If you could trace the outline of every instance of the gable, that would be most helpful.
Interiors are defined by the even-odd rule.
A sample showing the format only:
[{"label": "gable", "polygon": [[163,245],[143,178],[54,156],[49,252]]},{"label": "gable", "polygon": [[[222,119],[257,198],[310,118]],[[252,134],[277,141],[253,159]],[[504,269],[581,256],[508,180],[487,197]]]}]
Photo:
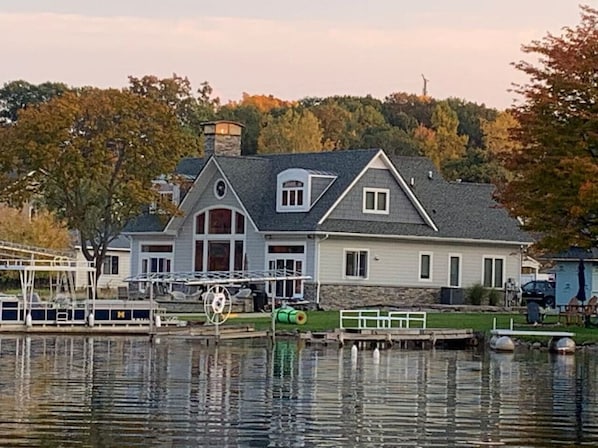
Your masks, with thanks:
[{"label": "gable", "polygon": [[[336,212],[337,208],[342,204],[341,213],[344,219],[353,219],[354,221],[415,224],[424,225],[434,231],[438,230],[434,222],[393,164],[381,149],[376,155],[345,190],[335,203],[322,218],[318,224],[322,225],[328,218],[332,221],[338,221],[339,216],[331,218],[332,214]],[[390,217],[390,201],[394,201],[396,209]],[[379,207],[380,203],[377,198],[382,198],[383,207]],[[377,203],[371,205],[372,196]],[[344,203],[348,196],[350,203]],[[395,191],[395,195],[391,195],[391,189]],[[402,209],[403,217],[398,217]],[[358,207],[360,200],[362,205]],[[414,210],[418,217],[413,214]],[[370,186],[368,182],[374,183]],[[396,195],[396,199],[391,198]]]},{"label": "gable", "polygon": [[[373,221],[405,223],[416,224],[426,224],[421,216],[389,170],[385,168],[368,168],[351,188],[330,214],[328,219],[349,219],[359,221]],[[364,213],[363,209],[364,199],[364,191],[375,190],[388,191],[388,214]]]},{"label": "gable", "polygon": [[198,175],[193,185],[181,203],[181,216],[177,216],[172,218],[166,227],[165,232],[175,232],[184,226],[191,225],[194,217],[198,212],[212,208],[225,208],[241,210],[246,217],[252,222],[239,198],[224,172],[218,164],[215,158],[211,157]]}]

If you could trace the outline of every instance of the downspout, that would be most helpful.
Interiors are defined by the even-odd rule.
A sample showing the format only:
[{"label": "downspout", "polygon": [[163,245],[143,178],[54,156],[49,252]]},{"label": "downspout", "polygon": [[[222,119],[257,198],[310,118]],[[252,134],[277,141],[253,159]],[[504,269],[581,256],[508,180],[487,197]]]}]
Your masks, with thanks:
[{"label": "downspout", "polygon": [[320,243],[324,241],[329,238],[329,234],[325,234],[321,239],[316,240],[317,244],[316,267],[315,272],[317,276],[316,287],[316,303],[319,308],[320,300],[320,291],[321,287],[320,278]]}]

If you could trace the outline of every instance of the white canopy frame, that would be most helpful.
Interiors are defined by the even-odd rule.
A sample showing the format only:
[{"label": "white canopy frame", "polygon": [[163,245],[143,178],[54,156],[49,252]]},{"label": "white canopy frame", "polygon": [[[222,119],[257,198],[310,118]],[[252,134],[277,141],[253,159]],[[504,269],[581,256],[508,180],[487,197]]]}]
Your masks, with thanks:
[{"label": "white canopy frame", "polygon": [[[93,326],[95,309],[96,285],[95,278],[96,272],[95,267],[93,262],[83,261],[78,261],[64,257],[58,257],[54,259],[0,259],[0,271],[8,271],[19,272],[25,319],[25,324],[30,326],[31,322],[31,309],[35,284],[36,273],[48,273],[51,275],[57,273],[72,276],[76,273],[86,273],[91,280],[92,298],[91,303],[87,298],[85,301],[85,314],[90,325]],[[69,293],[73,299],[75,294],[73,281],[69,281]]]},{"label": "white canopy frame", "polygon": [[[310,276],[304,275],[295,271],[284,269],[278,269],[274,270],[251,270],[229,271],[186,272],[154,273],[144,273],[129,277],[125,279],[126,282],[135,283],[150,283],[150,299],[153,300],[153,295],[154,285],[158,283],[173,284],[183,284],[189,286],[204,286],[209,289],[210,287],[218,285],[224,288],[228,285],[233,285],[255,283],[270,283],[273,287],[276,281],[293,280],[311,280]],[[276,299],[275,294],[271,294],[271,303],[272,317],[271,321],[272,337],[274,339],[275,329],[275,307]],[[217,320],[214,322],[217,328],[221,321]]]}]

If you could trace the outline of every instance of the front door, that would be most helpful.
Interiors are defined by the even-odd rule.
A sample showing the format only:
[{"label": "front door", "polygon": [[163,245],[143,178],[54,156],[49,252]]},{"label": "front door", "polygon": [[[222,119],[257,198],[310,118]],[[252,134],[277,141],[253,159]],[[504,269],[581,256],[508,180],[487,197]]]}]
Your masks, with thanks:
[{"label": "front door", "polygon": [[[273,245],[268,245],[268,270],[286,270],[286,272],[291,272],[297,275],[302,275],[304,270],[305,256],[305,245]],[[280,280],[275,282],[274,291],[269,290],[269,293],[274,293],[277,298],[303,298],[303,280]]]}]

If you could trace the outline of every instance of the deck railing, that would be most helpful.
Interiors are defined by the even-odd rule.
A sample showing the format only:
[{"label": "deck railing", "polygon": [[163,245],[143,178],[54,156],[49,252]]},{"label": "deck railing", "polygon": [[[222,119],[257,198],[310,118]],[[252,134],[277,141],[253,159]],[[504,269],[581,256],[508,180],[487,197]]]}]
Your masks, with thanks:
[{"label": "deck railing", "polygon": [[358,310],[340,310],[340,329],[370,330],[375,329],[402,329],[417,328],[426,329],[427,316],[426,312],[398,311],[393,311],[387,312],[375,309],[362,309]]}]

